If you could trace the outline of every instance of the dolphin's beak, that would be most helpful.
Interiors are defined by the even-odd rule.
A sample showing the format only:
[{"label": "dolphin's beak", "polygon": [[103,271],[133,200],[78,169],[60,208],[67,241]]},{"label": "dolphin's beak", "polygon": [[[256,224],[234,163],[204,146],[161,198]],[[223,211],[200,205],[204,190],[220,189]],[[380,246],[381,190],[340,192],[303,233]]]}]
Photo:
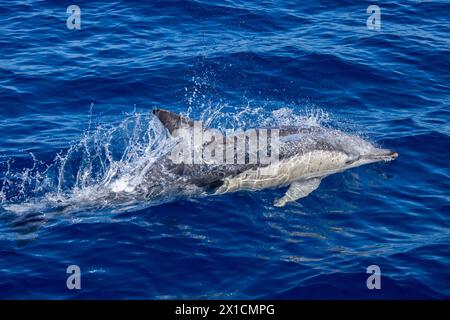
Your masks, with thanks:
[{"label": "dolphin's beak", "polygon": [[391,155],[390,153],[391,160],[396,160],[394,159],[398,158],[399,154],[396,152],[391,150]]},{"label": "dolphin's beak", "polygon": [[394,160],[398,157],[398,153],[392,150],[386,149],[377,149],[377,152],[372,153],[367,155],[364,155],[363,158],[372,160],[381,161],[390,161]]}]

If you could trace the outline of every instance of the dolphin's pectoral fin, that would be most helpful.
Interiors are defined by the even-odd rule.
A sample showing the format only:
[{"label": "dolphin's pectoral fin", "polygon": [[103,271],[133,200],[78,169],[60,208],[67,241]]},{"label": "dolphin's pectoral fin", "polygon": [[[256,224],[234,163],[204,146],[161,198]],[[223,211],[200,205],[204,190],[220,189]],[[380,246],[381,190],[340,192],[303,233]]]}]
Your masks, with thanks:
[{"label": "dolphin's pectoral fin", "polygon": [[292,183],[284,196],[274,202],[274,206],[279,207],[284,207],[287,203],[292,202],[304,197],[308,196],[311,192],[315,190],[319,187],[321,180],[320,178],[315,178],[304,181],[297,181]]}]

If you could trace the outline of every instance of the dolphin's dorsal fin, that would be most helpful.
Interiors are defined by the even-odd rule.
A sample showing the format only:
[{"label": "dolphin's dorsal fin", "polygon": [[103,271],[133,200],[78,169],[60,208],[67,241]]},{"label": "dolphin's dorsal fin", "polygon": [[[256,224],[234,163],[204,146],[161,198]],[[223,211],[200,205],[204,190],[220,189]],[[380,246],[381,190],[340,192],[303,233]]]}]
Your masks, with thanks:
[{"label": "dolphin's dorsal fin", "polygon": [[176,130],[181,128],[182,127],[192,127],[194,123],[194,122],[186,117],[181,116],[173,112],[161,109],[154,109],[153,112],[158,118],[161,122],[168,130],[171,134]]}]

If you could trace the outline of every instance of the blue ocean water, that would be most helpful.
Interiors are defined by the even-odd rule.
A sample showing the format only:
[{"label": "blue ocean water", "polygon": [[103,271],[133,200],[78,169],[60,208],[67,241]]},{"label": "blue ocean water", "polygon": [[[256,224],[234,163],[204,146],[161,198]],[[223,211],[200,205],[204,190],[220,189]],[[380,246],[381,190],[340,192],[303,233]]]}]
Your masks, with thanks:
[{"label": "blue ocean water", "polygon": [[[180,298],[235,299],[307,299],[450,298],[450,166],[450,96],[450,4],[446,1],[238,1],[80,1],[65,3],[58,1],[11,1],[0,2],[0,298],[29,299],[137,298],[154,299]],[[393,163],[364,166],[328,177],[311,196],[283,208],[272,207],[273,200],[282,195],[285,189],[233,193],[221,196],[179,199],[158,205],[141,202],[91,205],[111,170],[126,175],[145,159],[149,146],[158,151],[160,131],[151,112],[155,107],[209,119],[213,126],[255,127],[267,120],[293,125],[300,121],[313,121],[358,134],[378,144],[396,150],[401,156]],[[66,25],[68,5],[77,4],[81,10],[81,30],[69,30]],[[381,290],[366,289],[367,269],[371,264],[381,267]],[[67,290],[67,266],[78,265],[81,270],[81,290]],[[374,4],[381,8],[381,30],[367,29],[367,6]],[[68,199],[78,206],[69,213],[50,204]],[[109,154],[125,157],[110,159]]]}]

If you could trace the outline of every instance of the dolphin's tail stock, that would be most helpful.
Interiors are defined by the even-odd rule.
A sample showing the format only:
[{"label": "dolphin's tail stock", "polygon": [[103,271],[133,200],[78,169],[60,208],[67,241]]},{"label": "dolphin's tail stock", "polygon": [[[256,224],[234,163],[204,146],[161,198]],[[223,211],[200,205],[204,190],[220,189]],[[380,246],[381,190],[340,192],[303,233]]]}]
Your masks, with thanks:
[{"label": "dolphin's tail stock", "polygon": [[4,208],[0,208],[0,221],[8,230],[12,234],[18,245],[24,245],[37,238],[37,233],[50,222],[52,216],[55,216],[64,212],[69,206],[67,205],[62,205],[59,207],[55,207],[52,212],[42,212],[38,210],[34,211],[30,210],[20,210],[19,205],[11,205]]},{"label": "dolphin's tail stock", "polygon": [[33,240],[37,237],[37,232],[44,226],[47,221],[47,219],[44,214],[38,213],[28,213],[22,216],[19,216],[10,213],[2,215],[2,220],[12,232],[16,240],[17,244],[22,245],[28,243]]}]

